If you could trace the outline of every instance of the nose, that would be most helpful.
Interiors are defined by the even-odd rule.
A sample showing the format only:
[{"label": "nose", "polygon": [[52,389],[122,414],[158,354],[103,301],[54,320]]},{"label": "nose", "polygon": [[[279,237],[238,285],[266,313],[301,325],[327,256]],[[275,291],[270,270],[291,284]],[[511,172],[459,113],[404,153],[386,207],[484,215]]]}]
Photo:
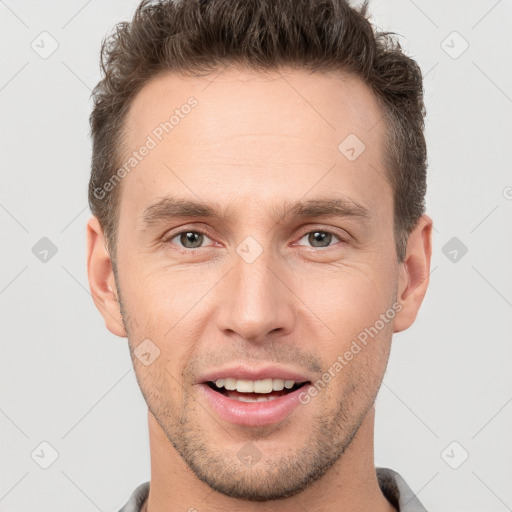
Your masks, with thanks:
[{"label": "nose", "polygon": [[291,273],[264,251],[256,260],[249,263],[241,257],[235,257],[234,267],[223,281],[222,298],[219,302],[218,313],[216,317],[217,326],[225,336],[241,339],[255,343],[262,343],[289,334],[292,330],[295,319],[294,295],[290,288]]}]

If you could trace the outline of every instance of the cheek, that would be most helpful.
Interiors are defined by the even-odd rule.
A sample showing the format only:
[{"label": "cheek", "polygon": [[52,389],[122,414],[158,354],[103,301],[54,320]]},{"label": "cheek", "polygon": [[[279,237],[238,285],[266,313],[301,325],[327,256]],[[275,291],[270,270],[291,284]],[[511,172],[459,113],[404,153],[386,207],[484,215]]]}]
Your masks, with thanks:
[{"label": "cheek", "polygon": [[[123,302],[130,319],[131,326],[130,335],[133,339],[132,343],[136,347],[143,340],[147,338],[155,344],[159,353],[154,365],[159,368],[159,372],[148,372],[148,378],[161,380],[173,386],[182,379],[181,373],[202,338],[201,334],[204,324],[208,319],[208,296],[204,296],[215,283],[208,278],[208,273],[204,272],[199,280],[197,270],[183,271],[174,269],[151,271],[148,267],[136,266],[132,268],[145,268],[138,276],[133,274],[123,288]],[[144,373],[143,367],[140,372]]]},{"label": "cheek", "polygon": [[[380,273],[380,279],[367,268],[361,267],[338,268],[328,276],[316,275],[314,280],[315,286],[302,286],[300,292],[304,301],[329,329],[325,329],[326,334],[322,336],[322,358],[324,362],[324,379],[330,380],[329,389],[324,399],[338,402],[341,397],[349,401],[364,397],[372,397],[379,385],[387,363],[392,333],[392,320],[394,312],[392,308],[393,290],[389,273]],[[389,317],[383,321],[381,316],[387,312]]]},{"label": "cheek", "polygon": [[326,274],[317,273],[314,277],[303,282],[297,290],[297,294],[304,302],[330,329],[332,337],[340,344],[340,348],[366,328],[372,326],[380,316],[388,309],[393,298],[390,283],[386,281],[385,273],[381,273],[381,277],[376,277],[374,269],[350,267],[345,267]]},{"label": "cheek", "polygon": [[391,334],[388,324],[378,332],[367,330],[360,331],[357,335],[338,340],[337,344],[331,348],[329,353],[325,358],[325,367],[321,379],[329,382],[324,394],[324,400],[326,404],[339,404],[328,406],[333,407],[343,406],[345,411],[354,411],[361,410],[373,401],[379,389],[386,368],[390,346]]},{"label": "cheek", "polygon": [[[200,301],[206,290],[210,287],[207,271],[203,272],[196,269],[174,268],[166,268],[161,265],[153,265],[145,259],[138,260],[134,259],[126,262],[125,269],[131,269],[120,276],[123,298],[126,309],[137,322],[139,329],[150,329],[161,336],[171,329],[192,307]],[[199,280],[198,275],[202,276]]]}]

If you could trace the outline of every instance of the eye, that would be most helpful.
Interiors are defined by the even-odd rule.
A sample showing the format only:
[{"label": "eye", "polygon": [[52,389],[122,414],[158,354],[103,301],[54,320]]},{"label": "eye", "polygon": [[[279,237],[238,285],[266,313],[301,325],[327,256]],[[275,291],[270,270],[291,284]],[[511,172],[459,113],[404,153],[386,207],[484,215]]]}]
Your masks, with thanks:
[{"label": "eye", "polygon": [[[172,234],[164,239],[162,243],[167,244],[171,243],[186,250],[190,250],[204,248],[203,243],[207,240],[212,241],[205,232],[198,230],[185,230]],[[325,248],[334,245],[332,240],[336,239],[340,242],[348,242],[344,238],[332,231],[328,230],[315,230],[304,233],[299,242],[305,238],[307,238],[308,243],[314,248]],[[298,245],[303,245],[299,243]]]},{"label": "eye", "polygon": [[341,242],[347,241],[335,233],[331,231],[327,230],[314,230],[307,233],[305,233],[301,239],[307,238],[308,243],[309,243],[315,248],[319,248],[328,247],[332,245],[330,242],[333,240],[333,237],[337,238]]},{"label": "eye", "polygon": [[193,249],[200,248],[205,238],[211,240],[206,234],[201,231],[193,230],[185,230],[187,231],[182,231],[171,236],[164,240],[163,239],[163,243],[173,243],[173,241],[177,239],[181,245],[184,249]]}]

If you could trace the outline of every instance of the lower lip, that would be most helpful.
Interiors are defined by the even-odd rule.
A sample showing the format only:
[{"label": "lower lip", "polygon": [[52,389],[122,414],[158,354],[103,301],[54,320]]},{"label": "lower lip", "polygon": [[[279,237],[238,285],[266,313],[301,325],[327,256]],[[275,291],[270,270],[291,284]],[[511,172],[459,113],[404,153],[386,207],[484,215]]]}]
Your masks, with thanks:
[{"label": "lower lip", "polygon": [[299,400],[299,395],[307,391],[311,384],[306,384],[294,391],[269,401],[263,402],[244,402],[229,398],[220,393],[213,390],[206,384],[200,384],[199,387],[205,395],[210,405],[220,417],[229,422],[235,424],[249,426],[262,426],[274,424],[283,420],[299,405],[303,405]]}]

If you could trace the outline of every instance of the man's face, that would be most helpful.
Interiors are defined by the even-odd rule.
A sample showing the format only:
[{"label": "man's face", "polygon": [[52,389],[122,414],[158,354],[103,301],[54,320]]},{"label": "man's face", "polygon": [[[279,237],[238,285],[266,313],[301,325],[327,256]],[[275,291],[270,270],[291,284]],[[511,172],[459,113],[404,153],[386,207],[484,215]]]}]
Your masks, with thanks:
[{"label": "man's face", "polygon": [[[383,156],[384,124],[381,110],[369,89],[355,78],[295,72],[265,76],[229,68],[216,77],[186,79],[167,74],[147,84],[136,97],[127,116],[125,161],[151,138],[157,143],[123,180],[118,228],[117,285],[137,379],[150,411],[173,446],[197,477],[222,493],[244,499],[264,500],[294,495],[324,474],[343,454],[373,404],[386,367],[394,321],[377,321],[395,308],[399,273],[394,241],[392,188],[384,177]],[[302,400],[290,408],[282,398],[286,412],[267,417],[252,412],[257,406],[268,411],[273,401],[252,403],[230,400],[229,415],[222,414],[209,399],[215,392],[204,381],[207,373],[271,367],[291,371],[314,385],[331,368],[327,386],[318,386],[316,397],[303,388]],[[204,203],[218,210],[218,217],[176,215],[176,209],[152,206],[166,199]],[[347,206],[346,216],[295,209],[284,215],[295,202],[337,201]],[[169,133],[157,129],[177,108],[182,114]],[[147,365],[132,353],[145,340],[149,361],[159,352],[159,356]],[[360,334],[371,327],[373,333],[363,345]],[[237,405],[249,411],[245,421],[234,409]],[[198,102],[194,107],[182,109],[190,96]],[[353,358],[343,355],[352,348]]]}]

